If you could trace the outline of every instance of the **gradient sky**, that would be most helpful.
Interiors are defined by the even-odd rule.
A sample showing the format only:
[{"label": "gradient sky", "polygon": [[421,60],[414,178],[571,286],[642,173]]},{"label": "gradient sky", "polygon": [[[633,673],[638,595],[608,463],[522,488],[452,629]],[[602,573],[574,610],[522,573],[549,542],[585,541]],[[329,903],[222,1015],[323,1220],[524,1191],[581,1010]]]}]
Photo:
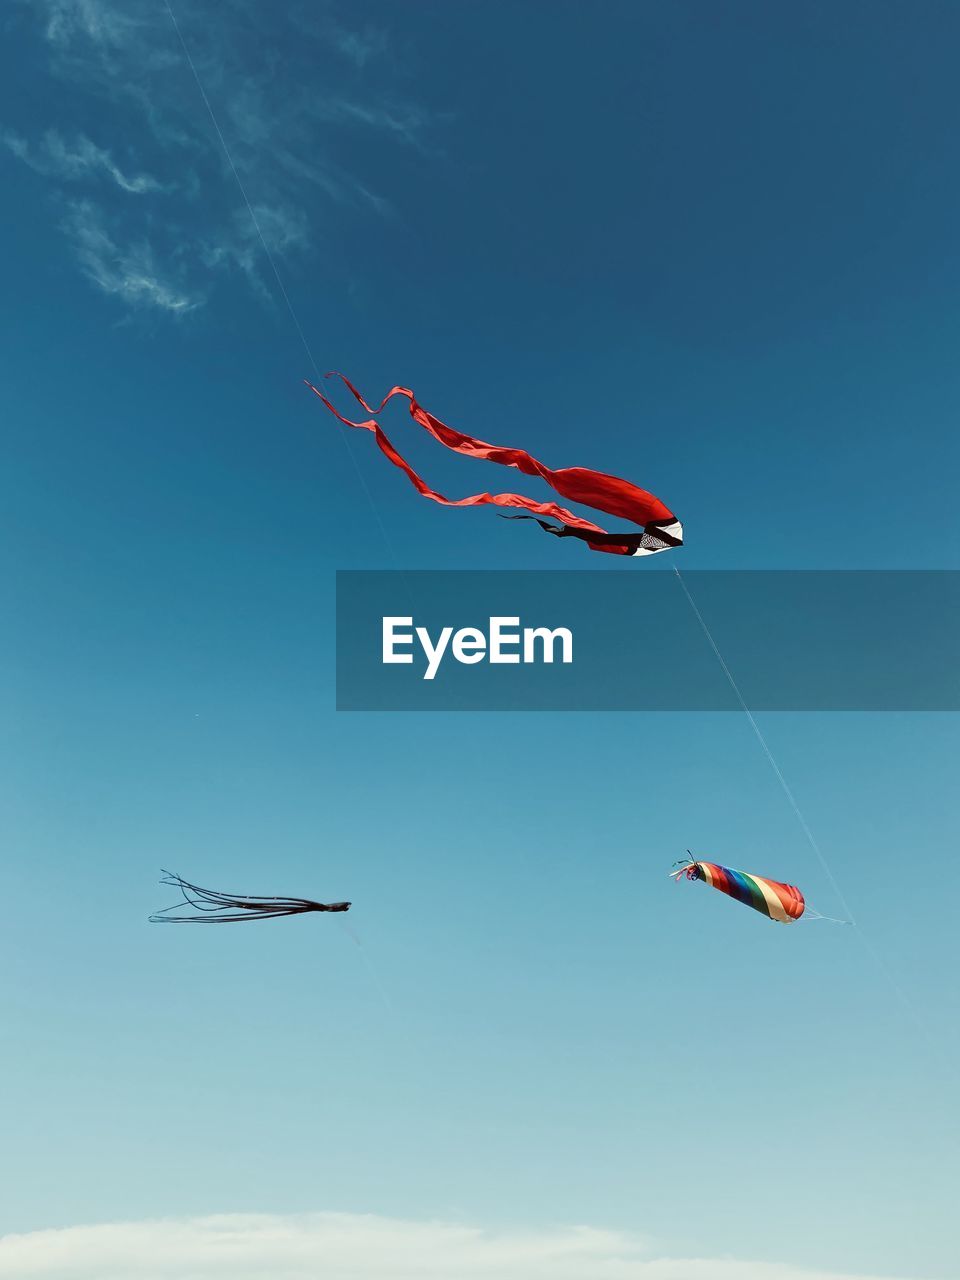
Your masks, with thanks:
[{"label": "gradient sky", "polygon": [[[304,333],[297,336],[162,2],[27,0],[4,8],[0,162],[4,196],[2,559],[2,928],[0,932],[0,1231],[164,1218],[327,1211],[482,1224],[495,1232],[585,1224],[651,1237],[654,1257],[754,1259],[838,1275],[955,1276],[957,936],[950,912],[958,723],[947,715],[767,715],[761,723],[863,931],[814,924],[787,931],[664,873],[684,849],[802,885],[822,913],[839,906],[743,716],[335,714],[332,590],[336,568],[587,568],[626,575],[662,568],[598,558],[481,510],[451,512],[422,501],[358,432],[347,442],[301,384],[318,367],[344,369],[371,397],[400,381],[449,423],[562,464],[596,465],[648,485],[684,518],[686,567],[956,568],[960,180],[957,175],[959,10],[950,4],[373,3],[176,5],[182,31]],[[145,921],[171,894],[156,885],[161,865],[225,889],[353,899],[349,924],[315,917],[235,930],[160,930]],[[435,486],[457,495],[504,483],[492,467],[445,456],[393,409],[383,421]]]}]

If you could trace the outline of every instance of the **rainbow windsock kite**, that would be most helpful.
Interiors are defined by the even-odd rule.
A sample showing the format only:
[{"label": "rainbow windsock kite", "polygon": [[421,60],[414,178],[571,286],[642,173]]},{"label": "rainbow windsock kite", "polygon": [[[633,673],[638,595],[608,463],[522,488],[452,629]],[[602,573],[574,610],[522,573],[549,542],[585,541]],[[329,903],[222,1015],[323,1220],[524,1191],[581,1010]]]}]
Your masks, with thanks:
[{"label": "rainbow windsock kite", "polygon": [[780,923],[791,923],[800,919],[806,909],[803,895],[797,887],[704,861],[689,859],[669,874],[678,881],[684,876],[689,880],[701,880],[714,888]]}]

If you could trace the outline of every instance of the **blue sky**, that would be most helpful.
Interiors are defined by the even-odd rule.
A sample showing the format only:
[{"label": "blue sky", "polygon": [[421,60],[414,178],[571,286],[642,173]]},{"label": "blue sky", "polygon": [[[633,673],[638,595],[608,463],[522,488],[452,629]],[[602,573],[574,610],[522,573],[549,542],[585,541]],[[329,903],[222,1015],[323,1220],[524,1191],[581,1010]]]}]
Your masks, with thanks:
[{"label": "blue sky", "polygon": [[[301,344],[162,2],[26,0],[5,9],[0,111],[5,259],[3,373],[2,841],[8,909],[0,933],[3,1175],[0,1276],[280,1278],[336,1258],[344,1276],[475,1276],[701,1280],[950,1276],[954,1253],[956,988],[947,860],[955,844],[956,721],[944,715],[766,715],[761,725],[867,937],[821,924],[785,931],[663,873],[684,848],[801,884],[820,911],[836,914],[833,893],[742,716],[337,715],[333,709],[333,582],[337,567],[644,570],[475,511],[450,512],[420,500],[358,432],[347,442],[301,384],[313,367],[343,369],[372,396],[401,381],[449,423],[562,464],[596,465],[651,487],[685,520],[687,567],[956,568],[958,221],[956,55],[960,18],[950,5],[525,4],[175,5],[184,37],[307,341]],[[230,889],[353,898],[352,934],[324,918],[213,932],[150,929],[161,865]],[[383,420],[436,487],[459,495],[503,479],[415,437],[399,408]]]}]

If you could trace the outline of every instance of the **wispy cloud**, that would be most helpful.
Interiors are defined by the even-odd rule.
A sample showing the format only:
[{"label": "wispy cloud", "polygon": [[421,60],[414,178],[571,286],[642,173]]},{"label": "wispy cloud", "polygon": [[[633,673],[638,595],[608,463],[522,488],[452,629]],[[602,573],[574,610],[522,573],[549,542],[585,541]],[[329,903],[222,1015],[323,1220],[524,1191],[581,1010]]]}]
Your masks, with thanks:
[{"label": "wispy cloud", "polygon": [[202,298],[187,292],[163,277],[156,264],[154,252],[148,242],[143,241],[125,247],[117,244],[105,228],[102,213],[89,202],[80,202],[71,206],[64,228],[74,245],[79,263],[85,275],[104,293],[116,296],[133,307],[148,307],[175,314],[184,314],[200,305]]},{"label": "wispy cloud", "polygon": [[218,240],[207,245],[204,252],[204,260],[211,267],[237,267],[258,291],[268,296],[270,291],[264,286],[261,272],[265,264],[265,249],[274,258],[285,255],[291,250],[305,248],[308,243],[307,221],[301,211],[287,207],[259,205],[236,211],[229,226],[224,227]]},{"label": "wispy cloud", "polygon": [[301,1280],[326,1275],[341,1280],[559,1280],[877,1280],[863,1275],[806,1269],[777,1262],[659,1256],[641,1236],[583,1226],[507,1233],[442,1222],[418,1222],[367,1215],[322,1213],[310,1215],[237,1215],[77,1227],[0,1238],[0,1280],[29,1280],[35,1276],[58,1280]]},{"label": "wispy cloud", "polygon": [[120,46],[128,39],[135,24],[133,18],[119,7],[110,4],[103,0],[39,0],[38,6],[46,15],[45,30],[46,38],[55,44],[64,45],[79,37],[104,45]]},{"label": "wispy cloud", "polygon": [[388,47],[386,31],[368,24],[361,30],[350,30],[334,25],[332,29],[333,41],[339,52],[355,64],[358,68],[363,69],[369,61],[385,53]]},{"label": "wispy cloud", "polygon": [[49,130],[35,149],[23,138],[11,132],[0,133],[0,140],[16,156],[38,173],[73,181],[99,174],[107,176],[122,190],[132,195],[162,190],[162,184],[147,174],[131,176],[124,173],[114,161],[110,153],[99,147],[83,134],[78,135],[70,145],[54,130]]},{"label": "wispy cloud", "polygon": [[[76,132],[58,126],[37,137],[25,128],[0,134],[5,149],[59,188],[100,185],[100,233],[78,232],[77,208],[89,211],[88,192],[64,222],[86,275],[104,291],[134,305],[151,304],[169,312],[191,309],[216,289],[214,277],[234,273],[263,296],[273,288],[261,241],[245,203],[249,197],[264,240],[277,261],[320,248],[313,226],[325,223],[324,202],[369,218],[394,215],[394,202],[376,189],[383,146],[422,147],[431,123],[423,108],[397,95],[387,63],[373,79],[364,70],[389,50],[389,32],[371,23],[339,21],[328,6],[319,11],[291,7],[290,14],[238,0],[173,6],[186,44],[230,154],[227,158],[164,4],[145,0],[24,0],[25,10],[35,15],[48,73],[60,85],[47,96],[51,107],[72,102]],[[109,205],[103,185],[123,196],[137,196],[123,207]],[[104,119],[116,122],[105,134]]]},{"label": "wispy cloud", "polygon": [[417,108],[409,104],[377,105],[342,99],[326,102],[322,108],[329,120],[338,120],[388,132],[396,136],[406,143],[420,146],[426,118]]}]

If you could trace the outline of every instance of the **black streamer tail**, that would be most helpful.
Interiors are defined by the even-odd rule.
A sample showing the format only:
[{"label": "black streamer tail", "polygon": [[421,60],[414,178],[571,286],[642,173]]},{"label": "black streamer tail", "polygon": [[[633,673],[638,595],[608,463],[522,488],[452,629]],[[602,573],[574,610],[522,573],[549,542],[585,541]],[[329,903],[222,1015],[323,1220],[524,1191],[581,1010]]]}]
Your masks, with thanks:
[{"label": "black streamer tail", "polygon": [[581,540],[596,549],[614,550],[627,555],[632,555],[641,550],[651,552],[682,546],[682,540],[658,524],[648,524],[640,531],[626,531],[618,533],[610,533],[597,530],[588,530],[562,524],[554,524],[533,515],[498,513],[502,519],[517,520],[531,520],[536,523],[546,532],[560,538],[571,537]]},{"label": "black streamer tail", "polygon": [[150,923],[229,923],[296,915],[314,912],[345,912],[351,907],[351,902],[322,903],[303,898],[283,897],[258,897],[228,894],[202,888],[173,873],[164,871],[161,883],[179,889],[182,896],[181,901],[150,916]]}]

